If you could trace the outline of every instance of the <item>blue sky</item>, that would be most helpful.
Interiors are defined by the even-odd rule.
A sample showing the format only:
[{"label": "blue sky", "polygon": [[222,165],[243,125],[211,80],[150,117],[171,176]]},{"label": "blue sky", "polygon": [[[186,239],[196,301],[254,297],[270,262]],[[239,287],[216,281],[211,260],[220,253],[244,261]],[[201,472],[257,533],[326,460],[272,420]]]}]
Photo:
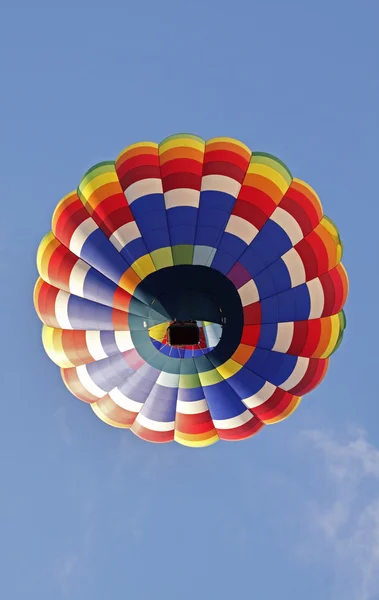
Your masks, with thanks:
[{"label": "blue sky", "polygon": [[[377,312],[379,247],[377,190],[379,81],[377,75],[379,4],[374,0],[299,0],[180,1],[111,2],[68,1],[60,3],[22,1],[3,6],[1,42],[0,148],[2,169],[1,300],[2,342],[0,348],[3,414],[0,423],[0,469],[2,482],[0,498],[0,596],[9,600],[109,599],[169,600],[249,598],[308,600],[379,600],[379,400],[375,374],[379,365]],[[254,150],[270,152],[281,158],[296,176],[309,182],[319,193],[326,213],[337,223],[345,246],[344,260],[352,286],[346,308],[348,329],[323,384],[308,396],[293,417],[240,444],[220,443],[198,452],[173,444],[158,446],[143,442],[128,432],[107,427],[65,389],[57,367],[45,356],[40,339],[41,325],[33,310],[32,291],[36,277],[35,256],[40,238],[49,230],[52,211],[61,197],[76,187],[85,171],[98,161],[112,159],[128,144],[145,139],[156,141],[183,130],[208,138],[224,134],[241,139]]]}]

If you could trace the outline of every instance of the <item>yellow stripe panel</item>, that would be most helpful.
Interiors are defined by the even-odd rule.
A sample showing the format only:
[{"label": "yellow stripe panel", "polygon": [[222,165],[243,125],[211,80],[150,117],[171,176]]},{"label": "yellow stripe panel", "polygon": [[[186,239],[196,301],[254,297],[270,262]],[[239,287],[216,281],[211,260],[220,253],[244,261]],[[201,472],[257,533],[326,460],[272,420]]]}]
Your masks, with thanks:
[{"label": "yellow stripe panel", "polygon": [[135,261],[131,266],[131,267],[140,278],[142,280],[150,274],[156,271],[156,269],[152,260],[150,254],[146,254]]},{"label": "yellow stripe panel", "polygon": [[231,144],[239,147],[247,153],[249,158],[251,156],[252,152],[250,148],[242,142],[233,138],[229,137],[215,137],[217,138],[212,138],[208,140],[207,139],[206,145],[208,150],[210,149],[209,146],[213,145],[211,144],[224,143]]},{"label": "yellow stripe panel", "polygon": [[216,434],[204,439],[201,438],[202,434],[186,434],[179,432],[175,431],[174,438],[175,441],[185,446],[192,447],[206,447],[212,445],[217,442],[219,438],[218,434]]},{"label": "yellow stripe panel", "polygon": [[280,190],[284,194],[288,190],[289,186],[288,182],[286,181],[280,173],[273,168],[261,163],[250,162],[248,168],[247,173],[250,174],[260,175],[273,182]]},{"label": "yellow stripe panel", "polygon": [[205,141],[201,142],[196,140],[192,138],[188,138],[182,137],[184,138],[179,138],[169,139],[161,144],[160,143],[159,149],[159,153],[162,154],[167,150],[179,147],[187,147],[194,148],[202,152],[204,151],[205,145]]},{"label": "yellow stripe panel", "polygon": [[330,340],[325,350],[320,356],[320,358],[327,358],[332,352],[338,340],[340,332],[340,319],[338,313],[329,317],[331,326]]},{"label": "yellow stripe panel", "polygon": [[220,374],[223,379],[227,379],[234,375],[240,370],[241,370],[243,366],[232,359],[227,360],[222,366],[217,367],[218,374],[219,372]]},{"label": "yellow stripe panel", "polygon": [[69,368],[76,366],[68,358],[63,348],[62,341],[62,335],[60,331],[46,325],[43,325],[42,332],[42,341],[46,352],[52,361],[60,367],[63,368]]},{"label": "yellow stripe panel", "polygon": [[83,189],[79,188],[80,194],[87,202],[91,195],[103,186],[112,183],[116,183],[121,187],[118,178],[117,174],[114,168],[108,172],[103,173],[95,177],[88,182]]},{"label": "yellow stripe panel", "polygon": [[118,283],[119,287],[133,295],[136,288],[139,284],[142,281],[135,271],[130,267],[125,272]]},{"label": "yellow stripe panel", "polygon": [[37,268],[40,275],[45,281],[49,283],[48,272],[48,268],[51,257],[56,249],[60,244],[52,232],[48,232],[41,241],[37,251]]},{"label": "yellow stripe panel", "polygon": [[201,385],[204,386],[213,385],[222,381],[223,381],[223,377],[220,375],[216,369],[213,369],[209,371],[200,372],[198,373]]}]

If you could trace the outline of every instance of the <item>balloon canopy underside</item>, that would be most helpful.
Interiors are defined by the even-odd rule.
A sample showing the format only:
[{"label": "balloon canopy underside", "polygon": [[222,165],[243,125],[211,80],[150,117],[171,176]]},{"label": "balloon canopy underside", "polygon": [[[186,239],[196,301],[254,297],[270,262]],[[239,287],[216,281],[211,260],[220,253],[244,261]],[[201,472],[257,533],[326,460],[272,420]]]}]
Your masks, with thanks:
[{"label": "balloon canopy underside", "polygon": [[[131,429],[138,436],[153,443],[175,441],[188,446],[207,446],[219,440],[239,440],[248,438],[268,424],[277,423],[293,413],[303,396],[319,385],[329,366],[329,357],[340,345],[345,327],[344,306],[348,292],[348,279],[342,263],[342,244],[335,224],[324,215],[318,195],[307,183],[293,177],[286,166],[273,155],[252,151],[240,141],[229,138],[216,138],[206,141],[194,135],[178,134],[159,143],[143,142],[129,146],[115,160],[97,164],[85,174],[77,190],[61,200],[53,215],[51,232],[40,242],[37,258],[39,275],[34,292],[35,309],[43,323],[43,343],[48,356],[60,367],[64,383],[77,398],[90,404],[97,416],[112,426]],[[196,344],[172,344],[172,323],[193,321],[197,332]]]}]

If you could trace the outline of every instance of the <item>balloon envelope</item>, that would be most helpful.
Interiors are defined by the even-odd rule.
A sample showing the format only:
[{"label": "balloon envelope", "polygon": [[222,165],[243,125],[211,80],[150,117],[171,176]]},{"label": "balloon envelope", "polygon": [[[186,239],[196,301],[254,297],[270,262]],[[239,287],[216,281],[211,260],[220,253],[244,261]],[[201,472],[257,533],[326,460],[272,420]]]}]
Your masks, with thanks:
[{"label": "balloon envelope", "polygon": [[[53,215],[51,232],[41,241],[37,257],[39,275],[34,292],[35,308],[43,324],[43,343],[48,356],[60,367],[64,383],[76,397],[89,404],[98,417],[112,426],[131,429],[138,436],[153,443],[175,441],[190,446],[205,446],[220,440],[247,439],[268,424],[276,423],[293,413],[303,396],[319,385],[328,368],[329,356],[339,347],[345,326],[343,308],[348,292],[347,275],[341,262],[342,245],[336,226],[324,215],[318,195],[307,183],[293,177],[286,166],[273,155],[252,151],[237,139],[217,138],[206,141],[194,135],[178,134],[159,143],[141,142],[126,148],[115,161],[100,162],[87,172],[76,190],[61,200]],[[187,337],[179,333],[186,322]]]}]

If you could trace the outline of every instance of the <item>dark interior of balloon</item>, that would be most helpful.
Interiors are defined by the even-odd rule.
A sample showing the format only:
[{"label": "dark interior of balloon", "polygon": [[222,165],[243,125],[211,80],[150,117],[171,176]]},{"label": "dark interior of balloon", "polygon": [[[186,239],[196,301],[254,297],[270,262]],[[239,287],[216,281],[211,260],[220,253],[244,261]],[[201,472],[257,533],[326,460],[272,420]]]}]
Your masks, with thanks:
[{"label": "dark interior of balloon", "polygon": [[188,346],[193,346],[199,344],[200,340],[200,331],[196,321],[181,321],[179,322],[175,322],[170,325],[167,330],[167,340],[168,344],[175,347]]}]

